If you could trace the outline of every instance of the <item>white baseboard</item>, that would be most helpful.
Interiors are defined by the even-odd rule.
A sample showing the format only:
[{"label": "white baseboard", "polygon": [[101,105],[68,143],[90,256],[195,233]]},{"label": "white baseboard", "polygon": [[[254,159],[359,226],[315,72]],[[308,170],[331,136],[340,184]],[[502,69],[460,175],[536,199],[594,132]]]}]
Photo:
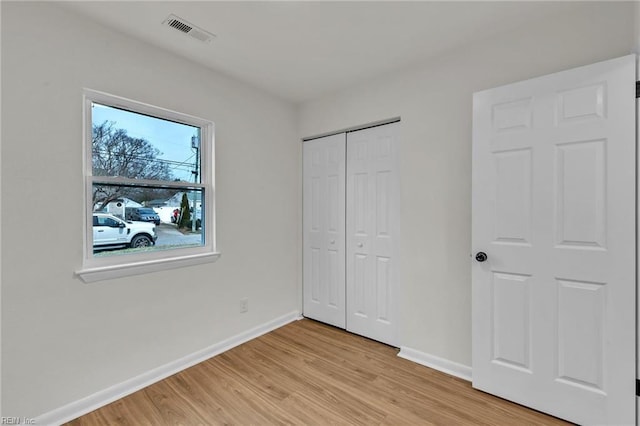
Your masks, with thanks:
[{"label": "white baseboard", "polygon": [[402,347],[398,355],[400,357],[437,370],[457,377],[468,381],[472,381],[472,368],[468,366],[461,364],[442,358],[413,349],[406,347]]},{"label": "white baseboard", "polygon": [[119,399],[190,367],[280,327],[302,318],[299,311],[294,311],[271,321],[179,359],[151,370],[125,381],[39,416],[34,419],[36,425],[58,425],[72,420],[97,409]]}]

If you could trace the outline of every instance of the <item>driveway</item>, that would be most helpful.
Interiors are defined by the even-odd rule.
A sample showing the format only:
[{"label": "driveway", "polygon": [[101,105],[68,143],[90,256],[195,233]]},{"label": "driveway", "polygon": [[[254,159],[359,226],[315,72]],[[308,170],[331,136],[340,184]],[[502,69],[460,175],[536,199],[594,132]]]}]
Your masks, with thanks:
[{"label": "driveway", "polygon": [[182,234],[173,224],[160,223],[162,224],[156,226],[156,231],[158,238],[156,242],[156,246],[179,245],[201,244],[201,234]]}]

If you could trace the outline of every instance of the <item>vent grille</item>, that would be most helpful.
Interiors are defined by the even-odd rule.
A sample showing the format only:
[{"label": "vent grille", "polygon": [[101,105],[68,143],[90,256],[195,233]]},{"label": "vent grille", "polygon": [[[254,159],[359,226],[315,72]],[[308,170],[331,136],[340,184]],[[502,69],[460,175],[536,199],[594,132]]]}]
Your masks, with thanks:
[{"label": "vent grille", "polygon": [[202,42],[211,42],[215,37],[215,35],[194,25],[175,15],[171,14],[162,24],[175,29],[198,40]]},{"label": "vent grille", "polygon": [[189,33],[193,28],[190,26],[176,19],[170,19],[168,24],[169,26],[177,29],[185,33]]}]

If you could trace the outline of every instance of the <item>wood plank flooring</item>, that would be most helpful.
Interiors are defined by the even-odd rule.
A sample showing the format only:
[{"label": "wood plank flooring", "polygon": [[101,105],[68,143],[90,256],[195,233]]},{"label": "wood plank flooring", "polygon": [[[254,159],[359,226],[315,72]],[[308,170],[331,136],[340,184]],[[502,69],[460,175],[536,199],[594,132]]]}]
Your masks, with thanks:
[{"label": "wood plank flooring", "polygon": [[275,424],[318,425],[554,425],[569,424],[557,419],[472,389],[470,383],[397,357],[396,349],[305,318],[290,324],[235,348],[68,423],[72,425],[271,425]]}]

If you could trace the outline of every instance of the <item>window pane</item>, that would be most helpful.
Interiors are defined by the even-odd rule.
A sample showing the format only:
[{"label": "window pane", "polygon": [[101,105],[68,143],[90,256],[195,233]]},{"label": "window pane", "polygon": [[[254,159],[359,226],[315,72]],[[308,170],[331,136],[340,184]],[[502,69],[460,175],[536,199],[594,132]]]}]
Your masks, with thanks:
[{"label": "window pane", "polygon": [[201,182],[199,142],[201,135],[200,128],[103,105],[93,102],[92,107],[92,153],[93,175],[164,181]]},{"label": "window pane", "polygon": [[93,183],[93,242],[94,256],[108,256],[142,252],[203,246],[205,242],[204,223],[204,189],[187,187],[173,188],[159,186],[117,185],[106,183]]}]

